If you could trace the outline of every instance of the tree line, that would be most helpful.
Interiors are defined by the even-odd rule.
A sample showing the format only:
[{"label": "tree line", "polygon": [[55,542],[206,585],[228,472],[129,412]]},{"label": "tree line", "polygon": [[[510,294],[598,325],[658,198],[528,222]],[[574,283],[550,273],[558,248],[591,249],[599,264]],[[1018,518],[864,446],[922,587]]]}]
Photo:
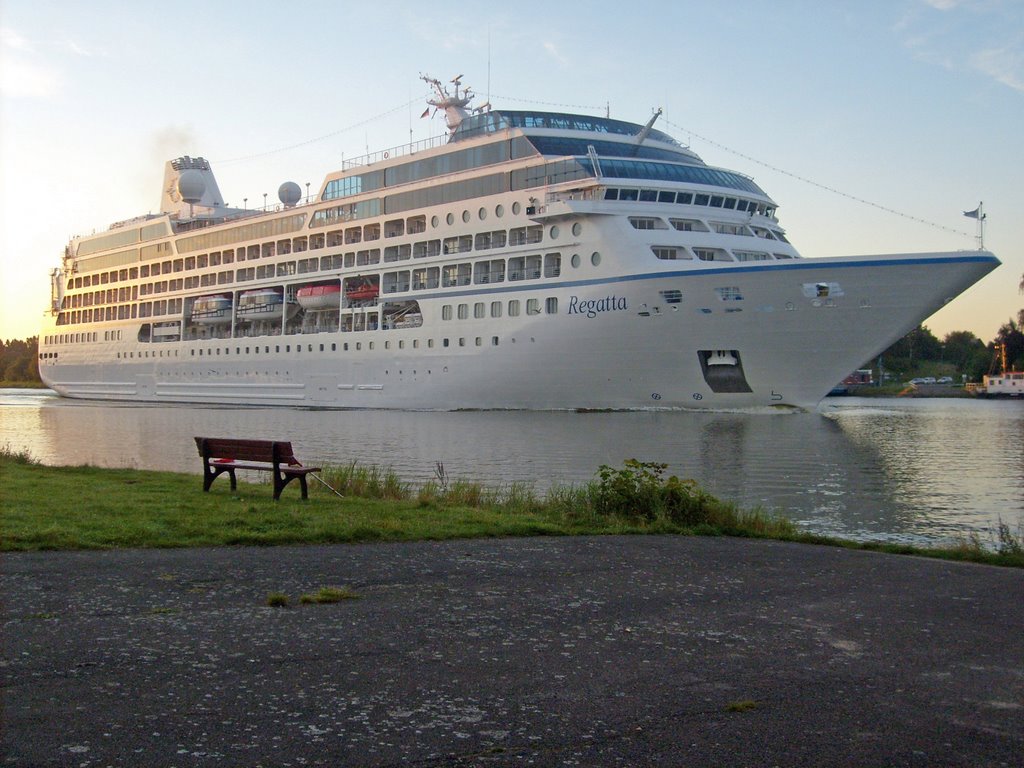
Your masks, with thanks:
[{"label": "tree line", "polygon": [[25,385],[40,385],[41,381],[38,371],[38,336],[33,336],[26,340],[12,340],[5,342],[0,339],[0,383],[10,386],[18,384]]}]

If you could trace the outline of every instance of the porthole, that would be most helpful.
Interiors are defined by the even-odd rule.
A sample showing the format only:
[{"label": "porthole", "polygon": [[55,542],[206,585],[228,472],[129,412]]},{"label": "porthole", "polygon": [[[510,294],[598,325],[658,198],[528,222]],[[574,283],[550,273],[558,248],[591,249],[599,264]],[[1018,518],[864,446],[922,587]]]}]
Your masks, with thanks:
[{"label": "porthole", "polygon": [[512,211],[513,215],[519,215],[521,210],[521,206],[518,201],[513,203],[512,207]]},{"label": "porthole", "polygon": [[439,225],[440,221],[438,216],[434,215],[431,219],[431,226],[436,229]]},{"label": "porthole", "polygon": [[594,267],[598,266],[601,261],[601,257],[600,253],[595,251],[591,256],[591,262]]},{"label": "porthole", "polygon": [[471,215],[469,211],[465,209],[462,213],[462,220],[464,223],[468,223],[471,219]]},{"label": "porthole", "polygon": [[559,234],[559,230],[558,226],[551,226],[549,231],[549,235],[551,239],[557,239]]},{"label": "porthole", "polygon": [[446,221],[448,225],[452,225],[454,222],[454,214],[449,212],[446,217]]},{"label": "porthole", "polygon": [[478,216],[481,221],[486,219],[487,215],[487,211],[485,207],[480,207],[478,211]]},{"label": "porthole", "polygon": [[495,215],[499,218],[503,217],[504,213],[504,205],[498,204],[495,208]]},{"label": "porthole", "polygon": [[571,258],[571,266],[574,268],[579,268],[581,261],[579,254],[573,254]]},{"label": "porthole", "polygon": [[572,234],[575,236],[579,236],[582,231],[582,226],[579,222],[575,222],[572,227]]}]

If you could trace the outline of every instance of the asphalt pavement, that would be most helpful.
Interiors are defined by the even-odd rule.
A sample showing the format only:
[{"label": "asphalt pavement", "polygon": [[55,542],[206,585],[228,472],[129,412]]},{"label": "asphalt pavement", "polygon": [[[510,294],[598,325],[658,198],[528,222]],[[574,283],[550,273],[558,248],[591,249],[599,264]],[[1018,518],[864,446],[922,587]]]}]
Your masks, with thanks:
[{"label": "asphalt pavement", "polygon": [[[796,544],[738,539],[635,536],[509,539],[362,545],[4,554],[0,566],[2,638],[0,740],[4,765],[47,766],[520,766],[1021,766],[1024,762],[1024,571]],[[298,602],[325,587],[348,587],[357,597],[326,604]],[[288,607],[268,607],[271,592],[289,596]]]}]

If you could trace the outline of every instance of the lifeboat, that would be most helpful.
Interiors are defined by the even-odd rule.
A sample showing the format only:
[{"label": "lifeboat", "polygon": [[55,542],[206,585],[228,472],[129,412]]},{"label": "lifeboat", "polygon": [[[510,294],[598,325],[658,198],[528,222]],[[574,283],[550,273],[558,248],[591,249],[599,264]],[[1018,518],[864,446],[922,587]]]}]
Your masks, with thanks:
[{"label": "lifeboat", "polygon": [[369,281],[363,281],[350,284],[346,290],[346,298],[351,301],[363,301],[375,299],[379,294],[379,286]]},{"label": "lifeboat", "polygon": [[337,310],[340,305],[340,285],[336,284],[328,285],[311,285],[301,287],[296,294],[297,301],[303,309],[312,311],[321,310]]},{"label": "lifeboat", "polygon": [[243,292],[239,297],[236,313],[239,320],[250,321],[280,321],[286,312],[289,318],[298,310],[298,306],[292,303],[286,304],[280,291],[273,289],[259,289]]},{"label": "lifeboat", "polygon": [[193,322],[205,324],[225,324],[231,322],[231,315],[232,301],[230,296],[225,294],[201,296],[193,300],[191,317]]}]

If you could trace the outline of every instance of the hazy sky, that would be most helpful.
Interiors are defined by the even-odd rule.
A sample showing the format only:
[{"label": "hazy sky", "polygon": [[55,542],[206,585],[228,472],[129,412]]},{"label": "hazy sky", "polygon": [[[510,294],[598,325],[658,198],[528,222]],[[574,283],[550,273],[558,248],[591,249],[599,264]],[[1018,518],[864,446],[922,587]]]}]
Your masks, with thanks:
[{"label": "hazy sky", "polygon": [[0,339],[34,336],[49,299],[49,278],[68,239],[158,209],[164,161],[185,154],[209,158],[228,204],[254,204],[289,180],[315,188],[342,160],[444,132],[441,117],[420,120],[426,94],[420,71],[446,80],[458,74],[494,107],[574,110],[644,123],[656,106],[665,108],[659,127],[695,149],[706,162],[750,174],[778,203],[780,221],[803,256],[974,249],[975,222],[961,215],[984,201],[988,218],[985,244],[1004,265],[925,324],[940,337],[953,330],[972,330],[987,342],[1024,304],[1018,288],[1024,266],[1024,0],[890,0],[879,2],[652,1],[514,3],[418,2],[151,2],[0,0]]}]

